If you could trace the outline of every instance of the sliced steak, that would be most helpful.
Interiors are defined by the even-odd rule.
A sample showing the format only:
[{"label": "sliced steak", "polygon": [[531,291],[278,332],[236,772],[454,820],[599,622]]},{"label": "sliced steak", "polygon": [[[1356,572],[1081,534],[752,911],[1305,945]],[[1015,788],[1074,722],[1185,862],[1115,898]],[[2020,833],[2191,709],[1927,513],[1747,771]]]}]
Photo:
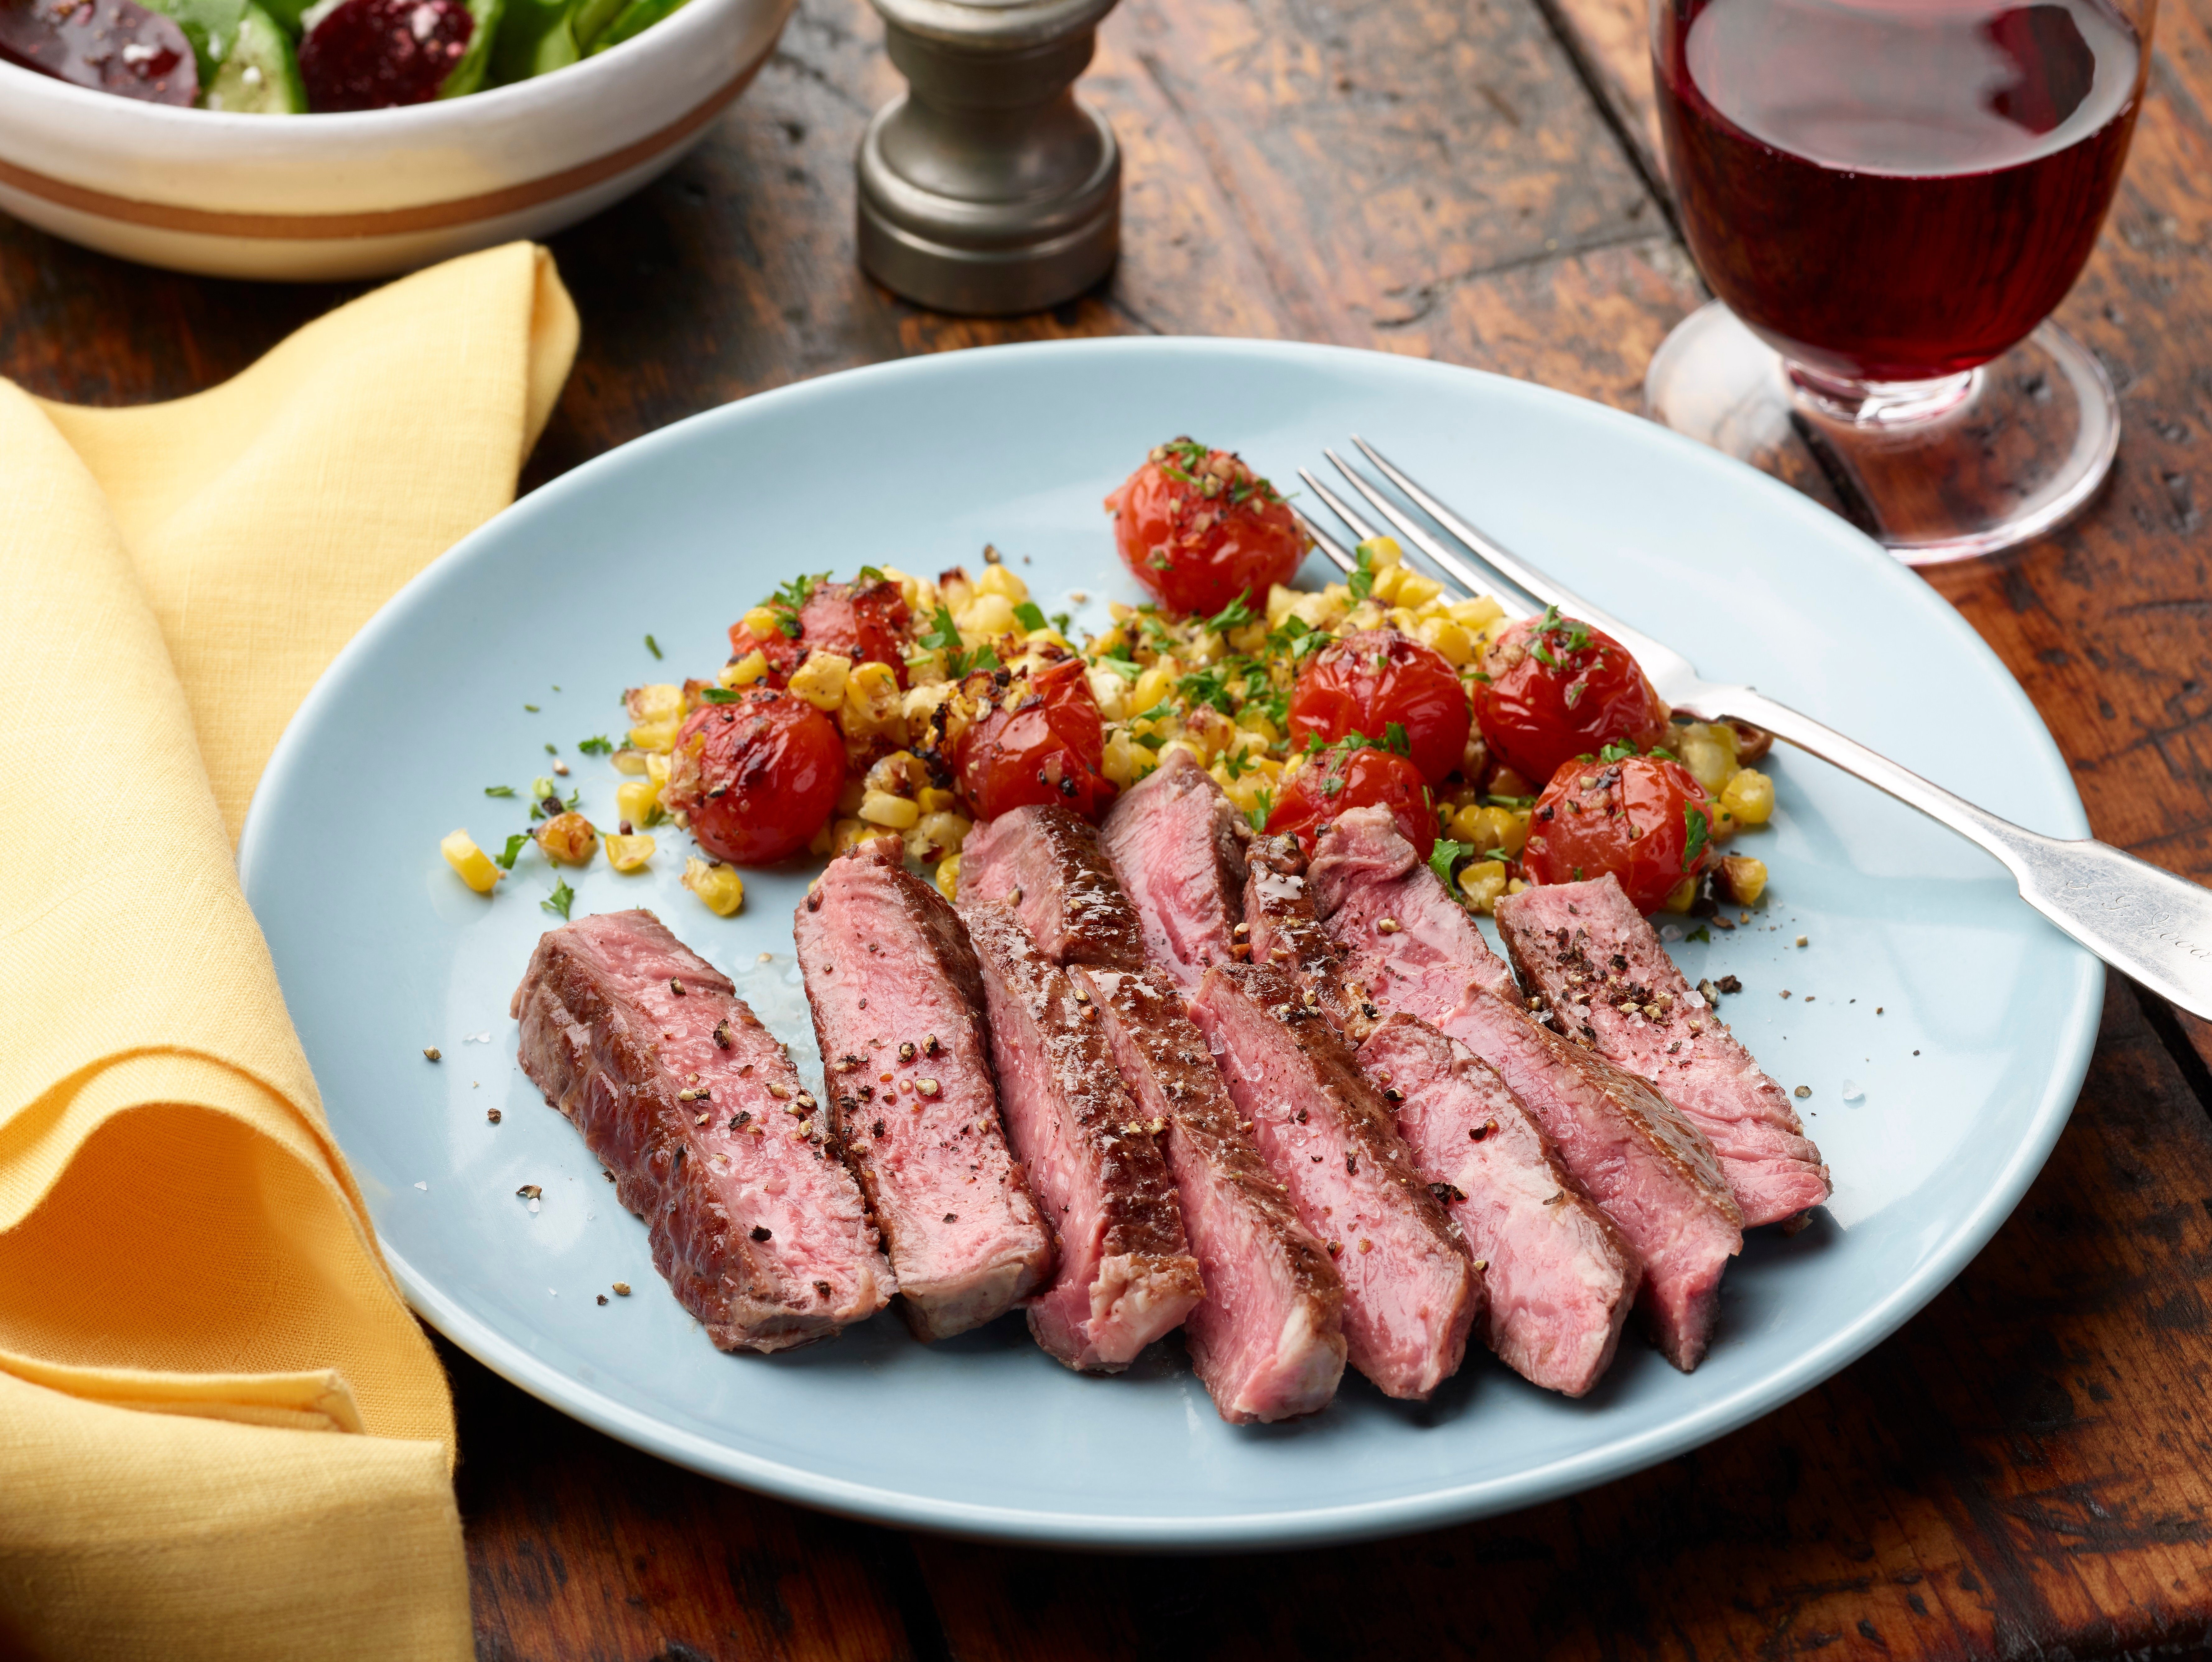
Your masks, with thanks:
[{"label": "sliced steak", "polygon": [[1345,1284],[1345,1328],[1352,1364],[1393,1398],[1424,1398],[1461,1365],[1469,1327],[1483,1308],[1482,1281],[1441,1204],[1417,1174],[1389,1110],[1323,1017],[1304,1007],[1291,979],[1262,965],[1208,970],[1189,1008],[1265,1160],[1306,1227],[1326,1242]]},{"label": "sliced steak", "polygon": [[1718,1289],[1728,1260],[1741,1250],[1742,1216],[1709,1143],[1681,1113],[1641,1080],[1535,1022],[1519,1004],[1480,992],[1450,1013],[1443,1030],[1493,1067],[1547,1132],[1564,1164],[1612,1217],[1642,1260],[1644,1279],[1638,1307],[1656,1346],[1675,1366],[1687,1372],[1702,1358],[1718,1314]]},{"label": "sliced steak", "polygon": [[1200,1269],[1188,1253],[1176,1195],[1155,1137],[1164,1127],[1143,1119],[1115,1066],[1096,1007],[1030,941],[1012,907],[1000,901],[963,908],[982,974],[1001,1108],[1012,1144],[1024,1162],[1033,1194],[1056,1235],[1058,1262],[1054,1276],[1029,1307],[1031,1331],[1046,1350],[1072,1368],[1110,1372],[1126,1368],[1146,1345],[1176,1327],[1205,1294]]},{"label": "sliced steak", "polygon": [[1749,1226],[1793,1219],[1828,1198],[1830,1176],[1781,1086],[1769,1077],[1675,967],[1654,931],[1608,873],[1594,882],[1532,888],[1499,902],[1500,933],[1526,986],[1546,1000],[1553,1024],[1565,1036],[1587,1040],[1607,1058],[1650,1083],[1706,1135]]},{"label": "sliced steak", "polygon": [[1360,1063],[1395,1107],[1397,1126],[1426,1178],[1485,1269],[1489,1346],[1531,1383],[1571,1396],[1584,1395],[1608,1367],[1641,1280],[1641,1264],[1619,1229],[1566,1170],[1546,1134],[1492,1068],[1426,1023],[1399,1012],[1376,1028],[1359,1049]]},{"label": "sliced steak", "polygon": [[[1309,888],[1335,899],[1355,871],[1401,870],[1393,891],[1380,876],[1370,877],[1364,907],[1326,920],[1346,951],[1348,973],[1376,1004],[1421,1017],[1495,1068],[1551,1139],[1564,1164],[1614,1221],[1643,1262],[1644,1279],[1638,1306],[1659,1349],[1679,1368],[1692,1368],[1704,1354],[1717,1312],[1719,1283],[1728,1259],[1741,1250],[1742,1217],[1710,1143],[1686,1116],[1641,1081],[1553,1033],[1530,1016],[1520,998],[1486,990],[1495,958],[1466,916],[1436,923],[1443,885],[1385,820],[1381,828],[1401,846],[1396,856],[1354,810],[1320,839]],[[1456,977],[1437,961],[1408,961],[1403,942],[1407,933],[1418,933],[1442,953],[1467,961]],[[1379,933],[1361,921],[1378,915],[1419,921],[1417,930]],[[1349,832],[1359,839],[1343,854],[1337,839]]]},{"label": "sliced steak", "polygon": [[1052,1242],[1004,1138],[982,1016],[984,989],[963,924],[935,888],[904,870],[896,839],[866,840],[831,863],[794,916],[794,937],[824,1066],[831,1128],[882,1231],[909,1327],[924,1340],[948,1337],[995,1319],[1041,1285],[1052,1269]]},{"label": "sliced steak", "polygon": [[1204,1040],[1186,1013],[1180,993],[1159,970],[1078,969],[1072,973],[1097,1006],[1114,1057],[1149,1122],[1164,1125],[1164,1149],[1206,1295],[1185,1321],[1186,1339],[1195,1370],[1228,1422],[1276,1421],[1316,1411],[1332,1400],[1346,1362],[1343,1283],[1319,1241],[1305,1228],[1245,1129]]},{"label": "sliced steak", "polygon": [[1246,823],[1210,775],[1188,750],[1170,751],[1161,767],[1119,798],[1101,828],[1100,844],[1139,916],[1146,953],[1190,998],[1206,968],[1233,962],[1232,934],[1245,876]]},{"label": "sliced steak", "polygon": [[1471,983],[1509,998],[1517,995],[1508,966],[1489,947],[1468,911],[1450,895],[1396,827],[1387,809],[1373,807],[1348,810],[1318,838],[1307,876],[1314,908],[1334,937],[1360,958],[1362,972],[1354,977],[1376,1003],[1404,1004],[1415,998],[1426,1010],[1461,997]]},{"label": "sliced steak", "polygon": [[1146,963],[1142,928],[1100,846],[1097,828],[1061,806],[1048,805],[1020,808],[976,826],[962,848],[959,885],[963,905],[1012,899],[1038,949],[1054,962],[1134,971]]},{"label": "sliced steak", "polygon": [[1146,965],[1138,918],[1098,849],[1096,830],[1062,807],[1050,805],[1006,814],[972,834],[962,853],[963,904],[1012,898],[1043,955],[1067,967],[1097,1007],[1114,1057],[1145,1120],[1162,1124],[1161,1143],[1176,1185],[1187,1238],[1208,1293],[1184,1322],[1193,1365],[1224,1418],[1235,1422],[1287,1418],[1320,1410],[1332,1398],[1345,1363],[1341,1282],[1320,1245],[1299,1222],[1251,1141],[1173,981]]},{"label": "sliced steak", "polygon": [[648,911],[639,910],[580,919],[543,936],[511,1004],[520,1027],[520,1062],[531,1081],[581,1131],[589,1149],[614,1177],[621,1202],[646,1220],[656,1268],[720,1348],[774,1351],[823,1338],[878,1310],[898,1289],[852,1174],[835,1155],[825,1119],[784,1052],[721,974],[687,949]]},{"label": "sliced steak", "polygon": [[1243,893],[1244,927],[1251,959],[1291,977],[1306,1008],[1319,1010],[1346,1042],[1357,1046],[1370,1033],[1382,1013],[1377,1006],[1349,986],[1346,954],[1316,917],[1304,852],[1295,837],[1263,835],[1254,839],[1248,853],[1249,875]]}]

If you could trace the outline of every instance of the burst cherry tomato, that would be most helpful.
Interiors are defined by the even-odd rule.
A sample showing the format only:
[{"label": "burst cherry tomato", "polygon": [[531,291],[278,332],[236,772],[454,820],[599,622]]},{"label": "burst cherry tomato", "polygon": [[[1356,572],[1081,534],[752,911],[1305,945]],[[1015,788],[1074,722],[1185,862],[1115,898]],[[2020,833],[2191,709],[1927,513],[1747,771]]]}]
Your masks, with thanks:
[{"label": "burst cherry tomato", "polygon": [[1599,752],[1608,742],[1626,741],[1643,749],[1664,742],[1670,711],[1630,653],[1608,634],[1548,610],[1542,618],[1514,624],[1492,643],[1481,665],[1488,681],[1476,684],[1474,713],[1494,755],[1532,780],[1548,780],[1571,757]]},{"label": "burst cherry tomato", "polygon": [[679,730],[662,799],[668,810],[685,816],[690,831],[707,853],[733,864],[765,864],[803,850],[834,810],[847,773],[846,749],[837,729],[821,711],[787,691],[754,688],[728,703],[709,703],[692,712]]},{"label": "burst cherry tomato", "polygon": [[1440,654],[1395,629],[1361,631],[1341,638],[1316,653],[1298,673],[1289,707],[1289,736],[1294,746],[1303,746],[1310,733],[1332,743],[1352,733],[1382,740],[1393,723],[1405,729],[1413,761],[1431,786],[1440,784],[1462,761],[1473,718],[1468,696],[1449,664]]},{"label": "burst cherry tomato", "polygon": [[1103,722],[1081,660],[1070,658],[1031,675],[1025,688],[1010,688],[1012,696],[968,727],[953,746],[957,791],[979,819],[988,819],[1021,806],[1057,803],[1094,823],[1117,792],[1101,771],[1103,750]]},{"label": "burst cherry tomato", "polygon": [[0,60],[82,87],[136,99],[179,106],[191,106],[199,94],[197,62],[188,39],[175,20],[128,0],[0,0]]},{"label": "burst cherry tomato", "polygon": [[1121,559],[1141,584],[1172,611],[1211,617],[1241,597],[1257,614],[1272,585],[1288,582],[1303,558],[1306,542],[1288,506],[1270,484],[1232,454],[1182,438],[1152,449],[1146,461],[1106,501]]},{"label": "burst cherry tomato", "polygon": [[1615,761],[1571,761],[1559,768],[1538,802],[1521,860],[1531,881],[1540,884],[1590,880],[1611,870],[1639,913],[1656,911],[1685,877],[1702,872],[1716,856],[1705,835],[1705,793],[1695,777],[1678,761],[1653,756],[1629,756]]},{"label": "burst cherry tomato", "polygon": [[882,662],[893,669],[902,688],[908,681],[902,647],[911,614],[899,586],[887,579],[851,584],[822,581],[814,583],[794,610],[788,603],[770,602],[769,606],[799,630],[794,636],[780,627],[770,630],[765,639],[755,636],[740,619],[729,631],[733,658],[760,650],[769,664],[770,684],[782,686],[811,650],[823,650],[854,660]]},{"label": "burst cherry tomato", "polygon": [[1435,811],[1427,783],[1413,763],[1395,753],[1371,748],[1322,752],[1290,776],[1270,814],[1266,828],[1269,834],[1295,835],[1310,855],[1322,827],[1351,809],[1381,804],[1390,811],[1401,831],[1425,860],[1433,849],[1437,835]]}]

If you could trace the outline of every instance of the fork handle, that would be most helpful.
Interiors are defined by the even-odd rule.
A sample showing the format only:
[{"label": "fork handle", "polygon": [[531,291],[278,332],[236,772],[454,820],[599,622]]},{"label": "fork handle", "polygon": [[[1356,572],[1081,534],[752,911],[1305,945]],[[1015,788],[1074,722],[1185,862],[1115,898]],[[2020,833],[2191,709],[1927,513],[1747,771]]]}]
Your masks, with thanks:
[{"label": "fork handle", "polygon": [[1757,725],[1904,801],[1984,847],[2007,865],[2024,900],[2075,941],[2140,984],[2200,1017],[2212,1021],[2212,891],[2099,840],[2056,839],[2037,834],[1982,810],[1820,722],[1749,688],[1708,687],[1680,707],[1705,720],[1733,719]]}]

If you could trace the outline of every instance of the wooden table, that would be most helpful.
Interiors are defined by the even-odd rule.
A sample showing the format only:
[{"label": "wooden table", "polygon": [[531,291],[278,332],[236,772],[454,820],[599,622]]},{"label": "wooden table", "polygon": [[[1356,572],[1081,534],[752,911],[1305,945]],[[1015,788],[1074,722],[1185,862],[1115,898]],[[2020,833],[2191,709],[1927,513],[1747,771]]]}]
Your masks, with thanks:
[{"label": "wooden table", "polygon": [[[1250,1558],[1103,1558],[975,1545],[855,1526],[754,1497],[668,1467],[566,1420],[448,1350],[461,1414],[460,1488],[485,1659],[1079,1659],[1190,1653],[1273,1659],[1368,1656],[2099,1658],[2202,1655],[2212,1636],[2212,1035],[2117,980],[2080,1109],[2021,1210],[1971,1268],[1899,1335],[1823,1387],[1729,1439],[1614,1486],[1509,1518],[1379,1545]],[[707,406],[795,379],[898,355],[1038,337],[1159,331],[1321,339],[1483,366],[1634,409],[1650,353],[1702,292],[1672,225],[1655,138],[1640,0],[1123,0],[1085,90],[1112,116],[1127,151],[1125,257],[1107,288],[1050,314],[991,324],[922,313],[872,287],[854,267],[852,159],[864,119],[896,86],[862,0],[805,0],[773,64],[699,152],[651,190],[555,243],[586,324],[581,359],[526,483]],[[2087,518],[2034,547],[1931,574],[2019,676],[2074,765],[2099,834],[2176,870],[2212,878],[2212,585],[2194,469],[2212,440],[2212,0],[2168,0],[2149,99],[2113,219],[2062,319],[2101,355],[2123,393],[2127,426],[2112,483]],[[128,403],[186,394],[226,377],[344,294],[175,278],[104,260],[0,220],[0,374],[66,399]],[[1831,504],[1817,468],[1796,458],[1793,480]]]}]

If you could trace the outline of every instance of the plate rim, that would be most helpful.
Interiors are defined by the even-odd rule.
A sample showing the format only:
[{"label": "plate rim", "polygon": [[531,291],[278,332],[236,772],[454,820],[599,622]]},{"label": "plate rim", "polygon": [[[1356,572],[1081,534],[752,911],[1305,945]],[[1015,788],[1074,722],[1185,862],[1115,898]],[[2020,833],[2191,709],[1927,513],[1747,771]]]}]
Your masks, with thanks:
[{"label": "plate rim", "polygon": [[[1836,1374],[1898,1330],[1961,1273],[2010,1216],[2055,1148],[2085,1079],[2100,1023],[2106,967],[2068,940],[2073,954],[2073,1004],[2045,1085],[2009,1156],[1973,1206],[1917,1270],[1845,1325],[1765,1375],[1664,1425],[1498,1477],[1391,1497],[1282,1511],[1184,1516],[1096,1515],[957,1501],[832,1477],[748,1453],[629,1406],[533,1354],[463,1307],[379,1236],[377,1245],[411,1310],[459,1348],[507,1381],[593,1428],[675,1465],[775,1498],[875,1524],[1013,1544],[1109,1551],[1285,1550],[1401,1535],[1512,1512],[1615,1481],[1743,1428]],[[1003,357],[1215,354],[1233,357],[1379,360],[1395,373],[1480,379],[1494,395],[1574,403],[1582,418],[1634,428],[1638,442],[1656,442],[1832,535],[1839,529],[1872,579],[1910,596],[1995,676],[1997,688],[2041,731],[2045,762],[2055,761],[2064,835],[2090,834],[2079,792],[2045,725],[2009,669],[1962,616],[1869,538],[1780,481],[1621,409],[1559,390],[1468,367],[1336,344],[1164,335],[1016,343],[860,365],[728,401],[616,445],[513,502],[438,555],[392,595],[332,658],[286,725],[251,798],[236,852],[240,883],[250,899],[267,834],[264,804],[276,797],[354,661],[372,652],[449,567],[473,560],[510,515],[556,511],[570,494],[703,427],[750,421],[817,397],[849,396],[852,385],[936,376]]]}]

